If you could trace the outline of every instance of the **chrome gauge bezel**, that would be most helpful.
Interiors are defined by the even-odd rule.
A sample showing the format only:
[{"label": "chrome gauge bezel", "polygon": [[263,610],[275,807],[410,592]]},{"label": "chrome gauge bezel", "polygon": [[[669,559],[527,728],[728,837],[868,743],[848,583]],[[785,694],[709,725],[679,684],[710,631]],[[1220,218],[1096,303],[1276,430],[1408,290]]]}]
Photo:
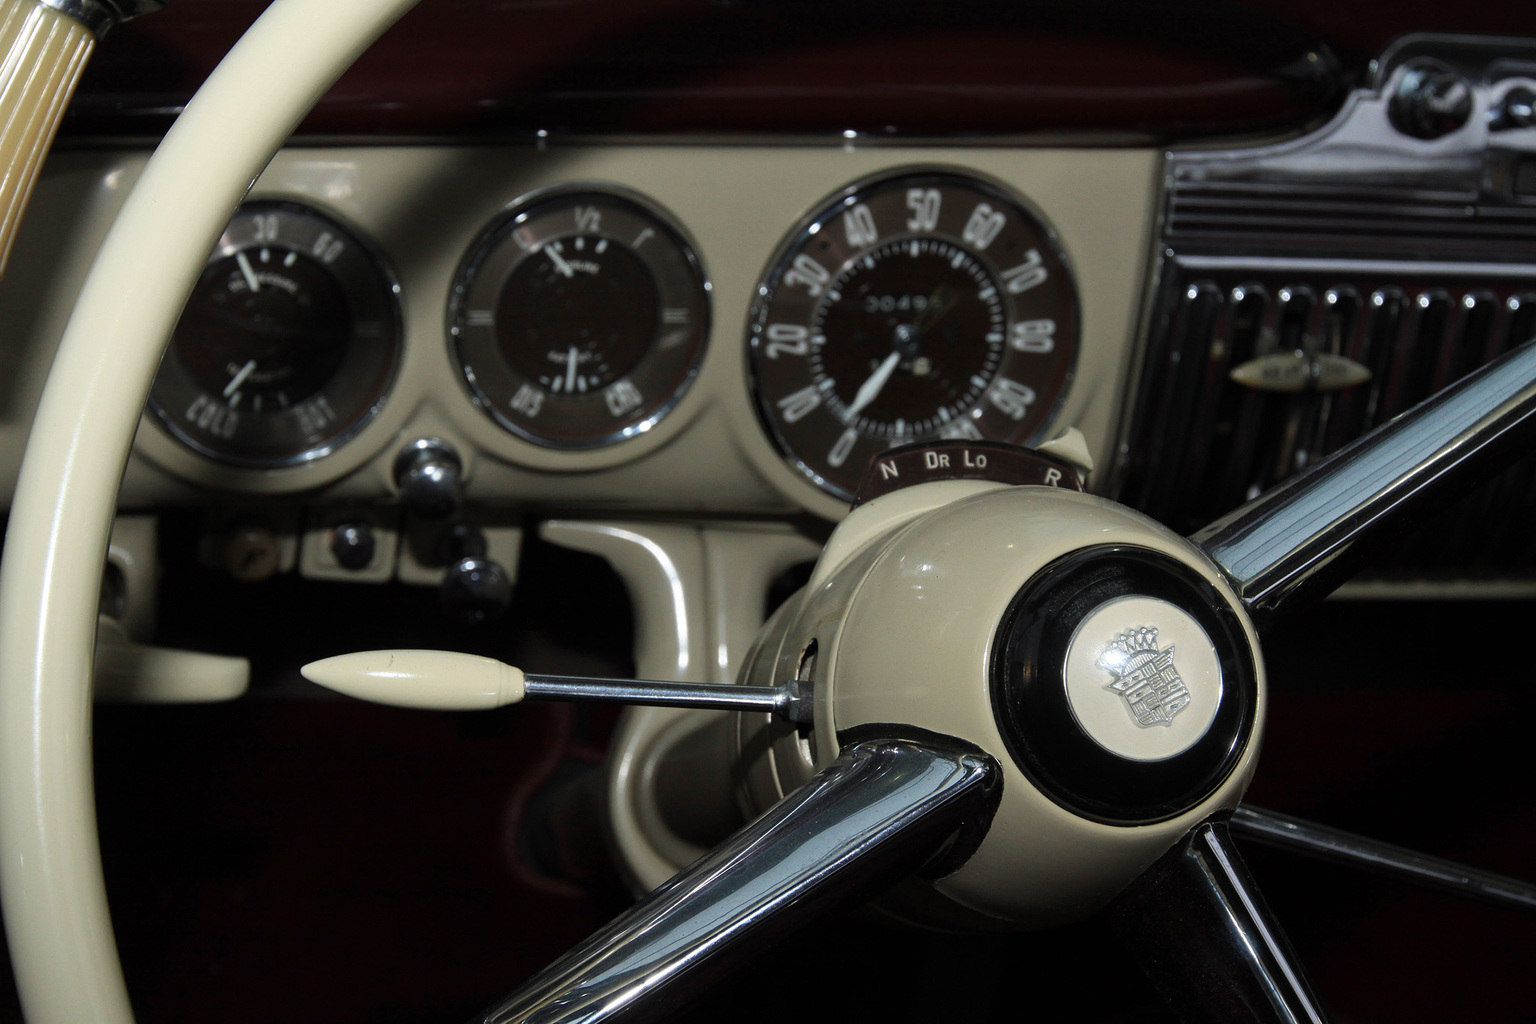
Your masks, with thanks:
[{"label": "chrome gauge bezel", "polygon": [[[784,460],[823,492],[850,501],[867,458],[885,447],[946,436],[1034,444],[1050,429],[1069,392],[1080,346],[1081,311],[1072,265],[1052,224],[1036,206],[1005,184],[967,169],[924,165],[890,169],[858,180],[820,201],[785,237],[759,280],[747,321],[747,377],[758,421]],[[809,388],[828,385],[810,370],[811,353],[827,341],[816,337],[820,293],[806,279],[823,275],[830,289],[874,251],[915,240],[926,254],[941,248],[960,265],[981,267],[995,284],[1018,281],[1017,266],[1000,266],[994,258],[1002,241],[1017,249],[1027,239],[1029,249],[1037,250],[1051,287],[1032,297],[1003,286],[1006,322],[987,334],[1000,333],[997,361],[958,418],[951,409],[927,411],[936,420],[943,418],[942,429],[902,433],[878,439],[843,416],[850,403],[845,395],[836,402],[810,402]],[[1017,427],[997,428],[991,396],[1008,369],[1027,363],[1030,356],[1014,333],[1039,317],[1037,300],[1047,297],[1055,332],[1049,358],[1029,375],[1044,386],[1023,388],[1032,394]],[[957,190],[972,197],[965,205],[945,201],[925,228],[918,210],[893,230],[875,222],[859,239],[837,227],[849,212],[875,198],[898,195],[909,189]],[[994,234],[978,247],[969,227],[982,202],[1009,214]],[[840,256],[829,266],[796,267],[813,243]],[[782,323],[804,328],[804,348],[798,337],[778,346],[768,334]],[[807,438],[818,417],[828,420],[812,447]],[[781,404],[801,394],[809,405],[805,412]],[[787,283],[801,291],[785,317]],[[962,420],[981,424],[978,434],[960,426]],[[841,449],[843,461],[834,465],[827,459]],[[812,428],[796,426],[811,418]]]},{"label": "chrome gauge bezel", "polygon": [[278,469],[311,463],[336,451],[371,423],[385,405],[397,378],[403,354],[403,319],[398,278],[379,250],[363,234],[332,215],[304,203],[264,199],[244,203],[235,213],[209,257],[202,275],[211,274],[217,264],[239,252],[258,252],[264,245],[307,254],[311,263],[322,266],[344,299],[353,324],[346,350],[319,390],[292,405],[256,411],[230,409],[224,399],[203,389],[181,360],[174,331],[146,403],[156,422],[181,445],[216,462],[241,469]]},{"label": "chrome gauge bezel", "polygon": [[[535,190],[517,199],[476,238],[455,273],[447,314],[447,338],[450,357],[473,404],[501,428],[520,439],[546,449],[575,452],[607,448],[647,433],[676,408],[698,377],[712,324],[712,285],[693,240],[670,213],[649,197],[614,184],[585,182]],[[514,366],[497,332],[495,311],[514,272],[539,254],[546,242],[598,237],[621,248],[646,268],[656,292],[654,332],[638,362],[599,389],[574,395],[552,391]],[[613,399],[620,389],[640,403],[631,407]]]}]

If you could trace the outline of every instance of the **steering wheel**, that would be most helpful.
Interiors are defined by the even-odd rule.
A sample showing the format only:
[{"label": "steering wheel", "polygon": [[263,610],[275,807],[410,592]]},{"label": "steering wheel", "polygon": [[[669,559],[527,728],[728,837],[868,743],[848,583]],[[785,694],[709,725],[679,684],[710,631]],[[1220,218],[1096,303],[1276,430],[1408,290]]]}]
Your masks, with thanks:
[{"label": "steering wheel", "polygon": [[[1039,488],[926,485],[870,502],[841,525],[806,591],[769,624],[744,674],[760,682],[815,681],[814,776],[782,775],[791,795],[492,1010],[486,1020],[605,1020],[655,1017],[753,941],[794,925],[826,904],[920,872],[958,918],[1044,921],[1110,902],[1137,945],[1179,928],[1183,962],[1162,964],[1160,983],[1184,1014],[1226,1020],[1324,1020],[1322,1010],[1231,847],[1226,824],[1253,769],[1264,708],[1257,631],[1288,603],[1315,595],[1344,578],[1362,539],[1449,489],[1536,427],[1536,349],[1527,344],[1187,540],[1107,500]],[[112,938],[96,836],[91,770],[91,663],[100,580],[118,483],[159,357],[210,246],[261,169],[333,79],[415,0],[276,0],[209,79],[152,158],[101,251],[63,339],[33,426],[12,509],[0,579],[0,892],[19,993],[32,1023],[133,1020]],[[1244,827],[1347,855],[1348,840],[1239,810]],[[1422,877],[1441,869],[1378,846],[1360,854]],[[1081,689],[1110,692],[1115,721],[1074,702]],[[914,660],[883,641],[886,634],[931,639]],[[1151,679],[1163,688],[1137,704],[1135,687]],[[1504,884],[1463,873],[1462,889]],[[938,600],[950,611],[937,626],[926,616]],[[955,580],[989,582],[983,599]],[[1147,634],[1153,617],[1177,644]]]}]

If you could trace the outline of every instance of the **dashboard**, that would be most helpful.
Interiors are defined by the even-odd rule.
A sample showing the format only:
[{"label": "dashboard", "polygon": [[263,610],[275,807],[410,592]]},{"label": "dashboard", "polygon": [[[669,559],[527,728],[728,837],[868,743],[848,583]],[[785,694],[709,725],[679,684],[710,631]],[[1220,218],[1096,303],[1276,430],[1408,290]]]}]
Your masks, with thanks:
[{"label": "dashboard", "polygon": [[[826,460],[847,423],[860,386],[893,350],[889,334],[922,316],[894,308],[946,294],[977,307],[953,314],[953,299],[944,324],[982,317],[993,339],[958,364],[911,371],[921,343],[914,337],[881,422],[859,417],[870,440],[849,468],[882,446],[939,434],[939,415],[977,424],[970,435],[1021,442],[1075,425],[1103,465],[1123,407],[1153,220],[1157,155],[1144,150],[590,144],[542,147],[298,147],[284,151],[256,184],[204,277],[219,295],[259,297],[280,295],[238,316],[297,336],[326,316],[318,297],[357,276],[356,290],[374,287],[372,318],[345,354],[306,354],[303,366],[284,353],[306,343],[253,338],[192,365],[180,352],[196,350],[196,335],[174,343],[141,426],[122,497],[128,507],[206,499],[210,495],[305,495],[315,500],[379,501],[392,496],[396,455],[416,438],[443,438],[464,460],[470,501],[770,515],[812,513],[830,519],[845,510],[857,473],[829,481]],[[854,337],[881,331],[865,350],[841,355],[847,370],[816,385],[805,368],[821,279],[794,287],[811,218],[831,206],[842,237],[844,210],[880,204],[885,233],[872,234],[828,266],[874,267],[883,249],[918,246],[943,271],[964,281],[898,268],[890,282],[848,282],[844,314],[871,320],[825,329],[852,346]],[[594,298],[560,297],[514,279],[522,224],[562,222],[546,229],[575,258],[607,241],[646,288],[639,310],[597,312]],[[35,200],[43,209],[75,209],[66,253],[89,252],[142,163],[129,154],[65,153],[55,160]],[[82,269],[32,257],[36,240],[23,233],[17,269],[0,291],[0,316],[37,325],[24,350],[45,358]],[[597,337],[568,360],[568,342],[497,341],[488,313],[499,302],[510,322],[559,333],[538,318],[566,316],[568,337]],[[844,397],[836,424],[829,418],[818,436],[784,441],[803,416],[791,397],[806,387]],[[295,386],[324,399],[331,381],[369,378],[368,389],[308,415],[298,390],[290,403],[276,376],[316,377]],[[966,222],[980,209],[998,217],[996,253],[1016,249],[1007,259],[970,256]],[[182,323],[229,323],[201,284]],[[908,191],[936,196],[927,232],[910,230]],[[1059,341],[1042,335],[1044,353],[1023,351],[1028,326],[1060,323]],[[302,255],[316,281],[302,286],[277,263]],[[310,253],[353,242],[355,269]],[[671,267],[639,264],[633,242],[642,237]],[[621,349],[677,353],[670,371]],[[651,282],[672,273],[675,297],[658,302]],[[1061,282],[1008,291],[1028,271]],[[255,265],[270,284],[253,296],[244,276]],[[617,382],[635,393],[635,408],[614,405]],[[607,287],[596,262],[583,264],[582,279]],[[939,396],[901,396],[902,378]],[[505,352],[559,371],[522,370]],[[595,369],[611,345],[620,371]],[[581,235],[582,215],[613,225]],[[625,315],[642,323],[609,325],[596,317]],[[771,372],[796,362],[804,381]],[[1020,226],[1016,239],[1003,227],[1001,210]],[[532,260],[566,281],[546,255]],[[272,238],[264,237],[261,211],[270,211]],[[1051,259],[1036,272],[1028,254]]]}]

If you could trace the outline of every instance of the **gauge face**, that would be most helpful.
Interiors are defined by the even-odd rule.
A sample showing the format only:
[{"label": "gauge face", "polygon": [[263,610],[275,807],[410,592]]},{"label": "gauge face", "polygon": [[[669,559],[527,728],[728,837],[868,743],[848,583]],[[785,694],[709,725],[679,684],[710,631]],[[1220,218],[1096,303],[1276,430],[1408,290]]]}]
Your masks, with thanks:
[{"label": "gauge face", "polygon": [[815,483],[839,497],[850,498],[870,457],[892,446],[940,437],[1025,443],[1041,433],[1061,400],[1075,360],[1078,323],[1075,292],[1068,267],[1051,231],[1016,198],[991,183],[950,172],[908,173],[849,188],[824,206],[785,245],[761,283],[750,323],[750,366],[759,413],[782,453]]},{"label": "gauge face", "polygon": [[342,226],[315,211],[292,204],[259,202],[243,205],[222,234],[183,311],[151,391],[150,408],[173,436],[200,453],[238,466],[279,467],[320,457],[354,434],[380,409],[400,359],[398,287],[373,252]]},{"label": "gauge face", "polygon": [[449,328],[454,355],[474,399],[497,423],[519,436],[544,446],[571,449],[608,445],[648,430],[676,403],[695,376],[708,332],[708,286],[692,248],[667,220],[636,199],[604,190],[542,194],[521,203],[482,236],[461,267],[454,291]]}]

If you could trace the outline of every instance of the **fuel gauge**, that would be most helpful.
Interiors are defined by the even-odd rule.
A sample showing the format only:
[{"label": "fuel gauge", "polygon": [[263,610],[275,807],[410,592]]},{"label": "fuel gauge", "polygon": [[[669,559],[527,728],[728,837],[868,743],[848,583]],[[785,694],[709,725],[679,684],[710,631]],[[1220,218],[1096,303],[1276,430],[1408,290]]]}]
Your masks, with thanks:
[{"label": "fuel gauge", "polygon": [[708,332],[708,285],[692,248],[669,220],[634,197],[607,189],[541,193],[519,204],[481,236],[458,273],[449,316],[451,347],[476,404],[506,429],[544,446],[571,449],[608,445],[646,431],[675,404],[695,376]]}]

